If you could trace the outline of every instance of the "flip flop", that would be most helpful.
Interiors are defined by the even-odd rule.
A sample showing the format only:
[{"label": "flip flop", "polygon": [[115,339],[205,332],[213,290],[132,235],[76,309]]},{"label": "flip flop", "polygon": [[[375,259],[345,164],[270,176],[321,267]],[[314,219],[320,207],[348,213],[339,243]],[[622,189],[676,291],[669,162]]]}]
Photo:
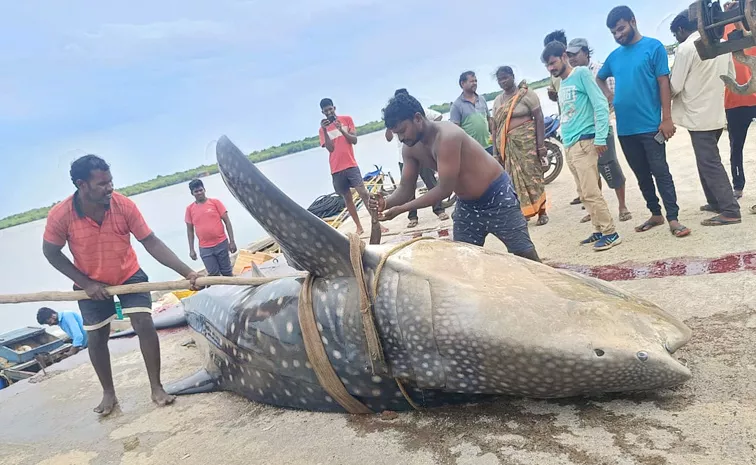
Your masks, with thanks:
[{"label": "flip flop", "polygon": [[590,221],[591,221],[591,215],[585,215],[580,221],[580,223],[586,223]]},{"label": "flip flop", "polygon": [[700,211],[711,212],[716,213],[720,213],[718,210],[714,209],[711,205],[707,204],[705,205],[700,207]]},{"label": "flip flop", "polygon": [[438,215],[439,220],[444,221],[444,220],[448,220],[449,218],[448,214],[446,214],[445,212]]},{"label": "flip flop", "polygon": [[755,205],[751,207],[750,210],[751,213],[756,214],[756,205]]},{"label": "flip flop", "polygon": [[654,222],[651,220],[646,220],[642,225],[635,227],[635,231],[638,232],[645,232],[655,227],[660,226],[664,223],[658,223]]},{"label": "flip flop", "polygon": [[570,205],[577,205],[581,203],[582,203],[580,199],[581,198],[574,198],[570,203]]},{"label": "flip flop", "polygon": [[670,229],[671,233],[675,236],[679,238],[681,238],[687,236],[691,233],[690,229],[682,225]]},{"label": "flip flop", "polygon": [[537,221],[536,224],[538,226],[546,225],[549,221],[549,217],[546,215],[542,215],[541,217],[540,215]]},{"label": "flip flop", "polygon": [[631,212],[627,211],[628,212],[621,212],[619,215],[619,220],[622,222],[628,221],[632,219],[632,215]]},{"label": "flip flop", "polygon": [[702,221],[701,224],[704,226],[717,226],[737,224],[741,223],[741,218],[730,220],[725,220],[719,215]]},{"label": "flip flop", "polygon": [[414,220],[410,220],[407,226],[407,228],[413,228],[417,226],[419,222],[417,221],[419,220],[412,219]]}]

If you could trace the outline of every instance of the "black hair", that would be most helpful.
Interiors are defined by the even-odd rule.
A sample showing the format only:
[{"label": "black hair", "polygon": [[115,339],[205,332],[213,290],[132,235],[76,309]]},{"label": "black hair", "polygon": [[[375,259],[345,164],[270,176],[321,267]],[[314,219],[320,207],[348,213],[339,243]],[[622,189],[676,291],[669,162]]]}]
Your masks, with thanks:
[{"label": "black hair", "polygon": [[192,192],[197,188],[201,187],[204,188],[204,186],[203,182],[199,179],[193,179],[189,184],[189,188],[190,192]]},{"label": "black hair", "polygon": [[547,64],[550,58],[553,57],[561,58],[566,52],[566,46],[560,42],[556,41],[553,41],[546,45],[541,57],[543,63]]},{"label": "black hair", "polygon": [[632,21],[635,17],[634,13],[629,7],[625,6],[618,6],[611,10],[607,17],[607,21],[606,26],[610,29],[614,28],[620,20],[624,20],[628,22]]},{"label": "black hair", "polygon": [[544,47],[550,43],[556,41],[561,43],[566,46],[568,45],[566,34],[564,30],[555,30],[547,35],[544,39]]},{"label": "black hair", "polygon": [[407,90],[406,88],[402,88],[397,90],[396,89],[394,96],[396,96],[400,94],[405,94],[409,95]]},{"label": "black hair", "polygon": [[504,74],[509,75],[514,77],[514,73],[513,69],[509,66],[500,66],[497,70],[495,74],[497,76],[500,74]]},{"label": "black hair", "polygon": [[468,80],[469,77],[474,76],[475,76],[475,73],[472,71],[466,71],[461,74],[459,80],[459,84],[461,85]]},{"label": "black hair", "polygon": [[586,55],[589,59],[592,57],[594,52],[593,49],[592,49],[587,46],[582,46],[581,49]]},{"label": "black hair", "polygon": [[101,158],[92,154],[83,156],[76,160],[71,164],[70,173],[71,180],[76,187],[78,187],[77,182],[79,180],[88,181],[91,176],[91,172],[96,170],[109,171],[111,167]]},{"label": "black hair", "polygon": [[693,32],[697,30],[698,26],[697,22],[690,20],[688,10],[684,10],[684,11],[677,15],[672,22],[670,26],[671,33],[676,33],[680,28],[687,32]]},{"label": "black hair", "polygon": [[400,93],[389,100],[388,104],[383,111],[384,122],[387,129],[395,128],[401,121],[413,119],[416,113],[419,113],[425,117],[425,113],[423,108],[419,101],[407,93]]},{"label": "black hair", "polygon": [[323,98],[320,102],[320,106],[321,110],[329,106],[334,106],[332,99],[328,98]]},{"label": "black hair", "polygon": [[56,312],[48,307],[43,307],[38,310],[37,315],[37,322],[41,325],[45,324]]}]

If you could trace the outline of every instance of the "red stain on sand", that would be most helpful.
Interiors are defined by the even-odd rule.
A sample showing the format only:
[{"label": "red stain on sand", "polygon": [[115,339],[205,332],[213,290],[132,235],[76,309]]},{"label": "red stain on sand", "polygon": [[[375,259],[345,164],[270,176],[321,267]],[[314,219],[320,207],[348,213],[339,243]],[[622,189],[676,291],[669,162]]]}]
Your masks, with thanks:
[{"label": "red stain on sand", "polygon": [[747,271],[756,271],[756,251],[743,252],[730,254],[716,258],[688,258],[684,257],[667,259],[646,263],[627,262],[613,265],[595,266],[586,266],[555,263],[548,263],[552,267],[571,271],[607,281],[619,281],[639,279],[659,278],[677,276],[692,276],[710,274],[720,274]]}]

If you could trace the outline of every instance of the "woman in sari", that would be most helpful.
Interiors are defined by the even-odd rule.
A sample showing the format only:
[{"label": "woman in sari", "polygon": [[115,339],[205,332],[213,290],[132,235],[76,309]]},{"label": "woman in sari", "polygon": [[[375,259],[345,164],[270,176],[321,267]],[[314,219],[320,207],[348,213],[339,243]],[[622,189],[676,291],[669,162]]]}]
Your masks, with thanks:
[{"label": "woman in sari", "polygon": [[528,219],[538,215],[537,225],[545,225],[549,221],[546,211],[546,201],[544,177],[544,166],[549,166],[546,157],[547,153],[544,143],[544,118],[538,96],[523,82],[516,86],[513,70],[507,66],[502,66],[497,71],[496,76],[499,84],[503,91],[495,100],[493,105],[494,121],[494,154],[511,178],[520,201],[524,216]]}]

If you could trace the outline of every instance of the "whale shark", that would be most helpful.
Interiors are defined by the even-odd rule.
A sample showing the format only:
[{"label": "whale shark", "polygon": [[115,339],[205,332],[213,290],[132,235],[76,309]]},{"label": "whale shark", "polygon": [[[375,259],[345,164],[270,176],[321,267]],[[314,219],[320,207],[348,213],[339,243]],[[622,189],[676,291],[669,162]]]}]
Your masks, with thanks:
[{"label": "whale shark", "polygon": [[[415,241],[398,250],[386,245],[365,245],[360,258],[365,281],[377,281],[372,299],[375,325],[383,353],[384,367],[377,370],[367,345],[360,306],[360,284],[351,263],[349,238],[294,202],[272,183],[225,135],[217,141],[216,152],[220,175],[232,194],[279,245],[291,273],[257,286],[211,286],[183,300],[185,315],[205,362],[195,374],[166,386],[167,392],[180,395],[225,390],[253,401],[280,407],[325,412],[347,412],[320,381],[306,349],[297,312],[305,274],[312,278],[311,302],[318,333],[328,361],[346,391],[371,412],[400,411],[516,396],[542,399],[661,389],[681,384],[691,377],[691,372],[672,355],[692,337],[688,326],[655,304],[597,279],[469,244],[437,239]],[[251,274],[263,275],[256,267]]]}]

